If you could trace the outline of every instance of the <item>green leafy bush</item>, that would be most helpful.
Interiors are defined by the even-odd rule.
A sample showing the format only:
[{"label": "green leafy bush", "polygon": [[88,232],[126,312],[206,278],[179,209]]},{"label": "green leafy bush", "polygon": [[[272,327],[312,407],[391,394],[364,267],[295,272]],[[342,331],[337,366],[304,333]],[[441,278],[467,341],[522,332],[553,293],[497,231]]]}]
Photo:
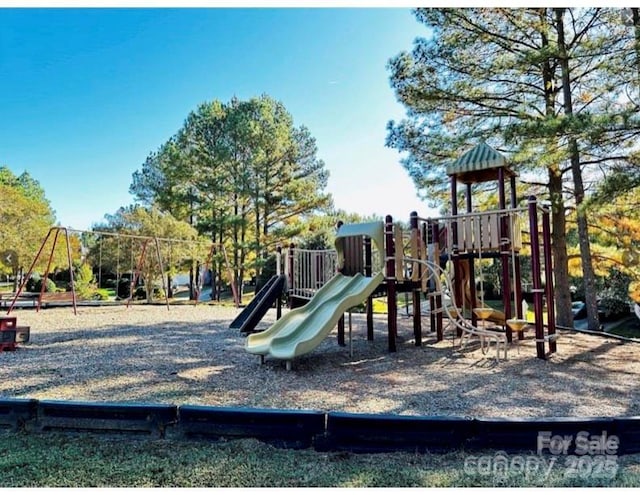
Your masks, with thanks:
[{"label": "green leafy bush", "polygon": [[99,300],[103,301],[104,300],[108,300],[110,296],[109,290],[105,289],[96,289],[98,290],[94,291],[93,296],[92,298],[95,300]]},{"label": "green leafy bush", "polygon": [[598,303],[598,308],[601,318],[604,321],[614,320],[628,315],[630,311],[629,302],[618,298],[609,297],[601,299]]},{"label": "green leafy bush", "polygon": [[82,299],[92,299],[97,291],[97,287],[93,281],[93,272],[91,268],[88,264],[84,263],[77,267],[74,274],[74,286],[77,296]]},{"label": "green leafy bush", "polygon": [[[42,279],[40,275],[34,274],[27,282],[25,287],[28,292],[40,292],[42,288]],[[45,286],[45,292],[57,292],[57,286],[51,279],[47,278]]]}]

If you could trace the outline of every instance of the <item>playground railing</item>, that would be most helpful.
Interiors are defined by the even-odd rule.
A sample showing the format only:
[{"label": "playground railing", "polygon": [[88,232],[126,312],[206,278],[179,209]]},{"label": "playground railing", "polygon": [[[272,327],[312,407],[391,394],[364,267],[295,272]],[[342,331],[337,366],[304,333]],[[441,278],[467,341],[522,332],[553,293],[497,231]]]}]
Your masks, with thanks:
[{"label": "playground railing", "polygon": [[528,212],[528,208],[509,208],[511,209],[493,210],[482,212],[465,213],[452,216],[444,216],[430,219],[418,218],[420,222],[437,222],[440,226],[442,248],[448,251],[468,252],[473,251],[501,251],[506,246],[519,252],[523,245],[522,232],[523,218]]},{"label": "playground railing", "polygon": [[305,299],[309,299],[336,274],[337,262],[337,252],[334,250],[311,250],[292,247],[288,249],[285,267],[285,273],[289,286],[289,294],[294,297]]}]

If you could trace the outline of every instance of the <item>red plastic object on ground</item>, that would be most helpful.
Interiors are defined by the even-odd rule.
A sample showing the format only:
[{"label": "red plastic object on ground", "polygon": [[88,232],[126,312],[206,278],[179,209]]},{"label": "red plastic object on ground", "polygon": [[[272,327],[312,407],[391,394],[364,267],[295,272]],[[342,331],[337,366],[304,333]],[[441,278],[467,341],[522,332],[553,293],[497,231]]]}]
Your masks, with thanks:
[{"label": "red plastic object on ground", "polygon": [[17,327],[17,317],[12,317],[2,316],[0,319],[0,351],[16,351],[16,343],[24,343],[30,341],[30,327],[25,326]]}]

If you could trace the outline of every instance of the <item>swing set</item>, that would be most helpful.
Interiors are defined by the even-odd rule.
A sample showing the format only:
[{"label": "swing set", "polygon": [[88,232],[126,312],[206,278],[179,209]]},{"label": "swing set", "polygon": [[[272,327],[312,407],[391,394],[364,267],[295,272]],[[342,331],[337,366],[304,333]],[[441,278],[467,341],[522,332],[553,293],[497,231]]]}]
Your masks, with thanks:
[{"label": "swing set", "polygon": [[[98,231],[90,231],[60,227],[52,227],[47,234],[12,300],[7,312],[8,316],[14,308],[18,299],[22,295],[27,282],[31,277],[36,265],[43,255],[47,245],[51,240],[51,245],[45,271],[42,277],[43,282],[36,300],[36,312],[41,309],[43,303],[70,302],[76,315],[78,299],[75,286],[71,250],[70,232],[77,235],[85,234],[99,237],[98,244],[98,286],[102,287],[103,259],[103,239],[111,237],[116,239],[117,248],[116,255],[116,280],[120,281],[122,276],[121,269],[121,239],[129,240],[130,263],[131,267],[126,305],[128,309],[133,298],[149,253],[152,249],[159,268],[166,307],[170,308],[165,272],[165,267],[160,242],[169,243],[169,260],[168,265],[172,267],[173,245],[179,243],[193,245],[196,241],[129,234]],[[46,292],[46,282],[51,272],[54,256],[61,234],[64,238],[66,245],[66,260],[69,272],[69,282],[70,290],[63,292]],[[211,264],[219,248],[222,253],[229,276],[234,303],[238,308],[240,303],[239,296],[227,254],[223,244],[212,243],[209,247],[206,261],[202,264],[198,263],[200,270],[197,276],[194,305],[196,305],[203,288],[205,271]],[[140,253],[136,260],[134,245],[137,241],[139,245]]]}]

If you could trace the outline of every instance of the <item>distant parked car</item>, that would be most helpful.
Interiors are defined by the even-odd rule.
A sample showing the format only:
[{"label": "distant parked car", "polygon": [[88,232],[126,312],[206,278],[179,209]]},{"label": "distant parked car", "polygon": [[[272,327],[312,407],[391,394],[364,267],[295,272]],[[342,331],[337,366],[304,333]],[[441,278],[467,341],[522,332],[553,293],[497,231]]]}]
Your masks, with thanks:
[{"label": "distant parked car", "polygon": [[[601,322],[611,321],[615,321],[628,315],[629,311],[628,309],[622,310],[613,306],[614,310],[611,309],[612,305],[610,301],[598,299],[597,301],[598,309],[598,317]],[[572,311],[574,320],[577,320],[587,318],[587,314],[586,303],[582,301],[574,301],[572,304]]]},{"label": "distant parked car", "polygon": [[583,319],[587,317],[587,314],[586,303],[582,301],[576,301],[572,302],[572,312],[574,320],[577,319]]}]

